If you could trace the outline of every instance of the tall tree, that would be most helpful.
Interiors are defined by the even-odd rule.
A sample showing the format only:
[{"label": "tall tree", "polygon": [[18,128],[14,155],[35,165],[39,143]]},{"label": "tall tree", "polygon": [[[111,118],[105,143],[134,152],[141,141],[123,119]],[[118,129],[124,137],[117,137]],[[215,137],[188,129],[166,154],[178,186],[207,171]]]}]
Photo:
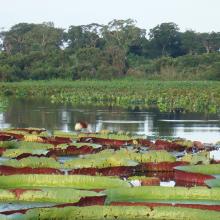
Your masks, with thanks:
[{"label": "tall tree", "polygon": [[60,49],[58,48],[62,45],[63,35],[63,30],[58,28],[54,27],[53,23],[49,22],[50,23],[37,24],[33,24],[21,23],[16,25],[12,27],[9,31],[3,32],[1,34],[3,41],[3,46],[5,51],[9,54],[24,53],[28,53],[32,51],[42,51],[56,49]]},{"label": "tall tree", "polygon": [[199,35],[200,39],[200,40],[202,44],[205,49],[206,53],[214,52],[219,51],[220,47],[220,33],[218,32],[219,33],[213,32],[209,33],[202,33]]},{"label": "tall tree", "polygon": [[191,55],[200,53],[202,45],[200,41],[199,34],[192,30],[188,30],[185,32],[181,33],[181,35],[182,47],[186,54],[190,54]]},{"label": "tall tree", "polygon": [[150,40],[151,42],[154,47],[154,48],[158,50],[160,55],[165,56],[169,55],[173,56],[177,56],[181,54],[182,53],[181,48],[181,42],[178,25],[174,23],[163,23],[159,25],[158,25],[152,29],[151,28],[149,34]]},{"label": "tall tree", "polygon": [[93,23],[88,25],[74,26],[70,26],[67,36],[68,36],[68,48],[72,49],[76,51],[80,48],[91,47],[96,47],[99,45],[100,41],[100,31],[102,27],[103,26],[95,23]]},{"label": "tall tree", "polygon": [[24,52],[26,48],[25,47],[25,34],[32,30],[34,26],[34,24],[22,23],[21,23],[14,25],[9,31],[5,31],[1,32],[1,38],[3,41],[3,47],[5,51],[9,54],[12,54]]},{"label": "tall tree", "polygon": [[136,23],[135,21],[131,19],[126,19],[128,20],[114,20],[108,23],[108,25],[104,26],[103,30],[102,31],[103,38],[104,38],[106,42],[108,47],[115,46],[119,47],[119,48],[123,49],[124,53],[128,52],[130,46],[135,42],[139,40],[144,37],[145,37],[146,33],[146,30],[135,27]]},{"label": "tall tree", "polygon": [[63,29],[59,28],[55,28],[53,23],[52,22],[48,22],[46,23],[45,23],[34,25],[33,29],[27,33],[25,35],[25,42],[27,46],[28,50],[33,51],[42,51],[58,49],[62,46],[63,38]]},{"label": "tall tree", "polygon": [[105,44],[106,51],[110,57],[111,63],[118,71],[119,75],[122,75],[126,73],[127,69],[127,58],[129,51],[130,49],[131,51],[132,46],[136,46],[136,50],[137,48],[137,44],[140,48],[141,39],[145,37],[146,33],[145,30],[139,28],[135,26],[136,22],[135,21],[131,19],[126,19],[128,20],[114,20],[108,23],[108,25],[104,26],[102,30],[102,34],[103,38],[106,43]]}]

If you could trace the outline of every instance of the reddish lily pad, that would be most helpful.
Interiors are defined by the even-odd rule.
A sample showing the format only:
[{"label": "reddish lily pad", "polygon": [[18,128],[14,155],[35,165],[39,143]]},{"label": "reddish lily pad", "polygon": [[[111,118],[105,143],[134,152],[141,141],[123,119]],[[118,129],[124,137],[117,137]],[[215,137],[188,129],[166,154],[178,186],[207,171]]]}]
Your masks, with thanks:
[{"label": "reddish lily pad", "polygon": [[13,136],[12,136],[8,134],[0,134],[0,141],[9,141],[13,139]]},{"label": "reddish lily pad", "polygon": [[91,146],[86,146],[88,145],[82,146],[78,148],[75,146],[71,145],[64,149],[57,147],[59,148],[50,149],[47,155],[49,156],[53,155],[60,156],[75,156],[80,155],[91,154],[96,153],[102,150],[103,149],[96,149]]},{"label": "reddish lily pad", "polygon": [[15,159],[19,160],[29,157],[39,157],[37,158],[44,157],[48,157],[43,154],[34,154],[28,153],[24,153],[22,154],[21,154],[18,156],[14,158],[11,159]]},{"label": "reddish lily pad", "polygon": [[195,173],[187,172],[179,170],[175,170],[174,178],[177,184],[180,183],[181,185],[181,182],[187,184],[188,182],[190,187],[192,184],[193,183],[195,185],[205,186],[206,185],[205,182],[206,180],[215,179],[215,177],[211,175],[202,174],[198,173]]},{"label": "reddish lily pad", "polygon": [[19,199],[22,194],[28,191],[42,191],[39,189],[10,189],[9,191],[13,193],[14,195],[15,193],[16,198]]},{"label": "reddish lily pad", "polygon": [[72,143],[72,142],[71,138],[63,137],[56,137],[58,136],[52,137],[48,137],[40,136],[40,137],[43,141],[44,143],[53,144],[55,147],[60,144],[68,144]]},{"label": "reddish lily pad", "polygon": [[155,144],[153,145],[151,145],[151,149],[158,150],[176,151],[183,151],[187,148],[186,147],[176,143],[175,142],[171,142],[163,140],[156,140]]},{"label": "reddish lily pad", "polygon": [[6,135],[11,136],[13,140],[23,140],[24,136],[25,135],[19,134],[14,133],[12,132],[9,131],[5,132],[0,132],[1,135]]},{"label": "reddish lily pad", "polygon": [[2,147],[0,147],[0,156],[2,156],[2,155],[6,149]]},{"label": "reddish lily pad", "polygon": [[141,165],[141,169],[144,171],[156,172],[160,172],[164,171],[167,172],[174,171],[174,167],[179,166],[190,164],[187,162],[178,161],[176,162],[167,162],[151,163],[152,162],[148,163],[142,163]]},{"label": "reddish lily pad", "polygon": [[0,175],[5,175],[22,174],[64,174],[64,172],[58,169],[52,168],[31,168],[29,167],[17,168],[9,166],[0,165]]},{"label": "reddish lily pad", "polygon": [[[106,198],[106,196],[104,195],[100,196],[98,196],[82,197],[78,202],[74,203],[68,203],[60,204],[52,206],[51,207],[61,208],[75,206],[82,207],[89,206],[100,205],[100,206],[104,205]],[[25,209],[13,210],[0,212],[0,214],[6,215],[10,215],[18,213],[23,214],[24,214],[29,210],[35,208],[28,208],[30,209]],[[13,192],[20,193],[28,191],[29,190],[18,189],[17,188],[15,192],[13,189]],[[43,203],[42,206],[43,208]]]},{"label": "reddish lily pad", "polygon": [[136,172],[136,167],[130,166],[132,167],[126,166],[128,167],[122,166],[118,166],[120,167],[116,167],[98,168],[87,168],[75,169],[68,172],[71,175],[81,174],[82,175],[96,175],[109,176],[113,176],[126,177],[134,175]]}]

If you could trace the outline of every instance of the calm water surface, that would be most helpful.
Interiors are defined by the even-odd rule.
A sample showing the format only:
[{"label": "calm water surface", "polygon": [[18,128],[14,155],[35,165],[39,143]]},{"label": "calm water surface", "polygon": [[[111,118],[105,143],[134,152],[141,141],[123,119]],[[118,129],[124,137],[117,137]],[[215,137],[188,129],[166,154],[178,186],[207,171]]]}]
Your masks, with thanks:
[{"label": "calm water surface", "polygon": [[179,113],[161,113],[155,110],[132,110],[115,107],[105,107],[83,106],[78,105],[74,106],[70,105],[52,104],[47,100],[10,99],[6,112],[0,114],[0,128],[17,127],[43,127],[49,130],[59,129],[65,131],[72,131],[74,128],[74,124],[79,120],[85,121],[91,124],[94,131],[98,131],[102,129],[131,131],[129,132],[146,135],[175,136],[195,140],[199,140],[208,143],[214,143],[220,140],[220,115],[206,115],[199,113],[189,113],[185,114]]}]

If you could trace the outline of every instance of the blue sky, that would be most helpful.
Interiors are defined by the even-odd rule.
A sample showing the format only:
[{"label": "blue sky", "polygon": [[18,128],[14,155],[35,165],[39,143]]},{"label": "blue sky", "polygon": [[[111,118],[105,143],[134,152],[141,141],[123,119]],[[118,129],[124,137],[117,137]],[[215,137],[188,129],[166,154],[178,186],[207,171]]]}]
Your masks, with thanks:
[{"label": "blue sky", "polygon": [[137,20],[137,24],[139,27],[149,29],[163,22],[174,22],[178,24],[181,30],[192,29],[199,32],[203,32],[220,31],[220,0],[0,0],[0,27],[8,28],[15,24],[20,22],[39,23],[46,21],[53,21],[56,26],[66,28],[70,25],[75,25],[88,24],[94,22],[105,24],[114,18],[119,19],[124,19],[131,18]]}]

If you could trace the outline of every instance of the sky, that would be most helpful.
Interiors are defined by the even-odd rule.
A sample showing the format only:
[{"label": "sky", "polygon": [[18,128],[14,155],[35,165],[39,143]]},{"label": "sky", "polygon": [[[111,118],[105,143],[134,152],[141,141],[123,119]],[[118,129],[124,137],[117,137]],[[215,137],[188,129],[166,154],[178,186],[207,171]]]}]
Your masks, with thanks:
[{"label": "sky", "polygon": [[148,30],[163,22],[175,22],[179,27],[181,31],[184,31],[190,29],[200,32],[209,32],[213,31],[220,32],[220,0],[0,0],[0,28],[5,28],[6,30],[12,26],[20,22],[37,23],[52,21],[56,27],[67,28],[71,25],[79,25],[93,23],[107,24],[110,21],[114,19],[126,19],[131,18],[137,20],[137,26]]}]

